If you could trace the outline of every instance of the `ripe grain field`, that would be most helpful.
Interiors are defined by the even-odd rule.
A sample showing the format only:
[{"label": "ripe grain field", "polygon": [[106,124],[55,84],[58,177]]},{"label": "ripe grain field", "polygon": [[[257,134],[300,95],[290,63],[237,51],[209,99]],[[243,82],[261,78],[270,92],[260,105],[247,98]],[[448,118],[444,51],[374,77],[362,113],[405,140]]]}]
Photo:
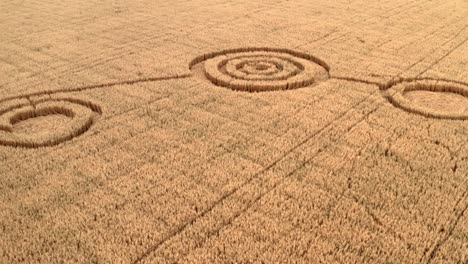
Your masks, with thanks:
[{"label": "ripe grain field", "polygon": [[0,13],[0,263],[406,263],[468,263],[468,2],[464,0],[351,0],[321,1],[317,0],[153,1],[1,0]]}]

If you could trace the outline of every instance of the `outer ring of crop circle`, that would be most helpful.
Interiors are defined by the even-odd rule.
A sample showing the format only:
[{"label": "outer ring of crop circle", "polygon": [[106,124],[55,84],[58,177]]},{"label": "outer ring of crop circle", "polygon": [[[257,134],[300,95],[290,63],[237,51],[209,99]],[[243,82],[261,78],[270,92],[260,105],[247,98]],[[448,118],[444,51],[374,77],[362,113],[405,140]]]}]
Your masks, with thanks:
[{"label": "outer ring of crop circle", "polygon": [[447,80],[441,80],[426,78],[428,79],[423,78],[419,79],[415,79],[401,80],[393,83],[384,88],[384,96],[396,107],[408,112],[431,118],[453,120],[468,120],[468,113],[455,113],[436,110],[414,104],[412,101],[404,97],[404,93],[412,91],[423,91],[447,93],[453,93],[461,95],[468,98],[468,85],[460,82]]},{"label": "outer ring of crop circle", "polygon": [[247,47],[241,48],[223,50],[202,55],[195,58],[189,63],[189,69],[193,69],[195,65],[219,56],[229,57],[238,52],[240,57],[243,53],[252,53],[252,56],[259,56],[253,53],[262,53],[267,56],[270,56],[269,52],[273,56],[288,56],[295,57],[299,60],[307,60],[307,64],[314,65],[315,69],[312,73],[315,74],[319,74],[318,78],[310,78],[310,75],[297,75],[303,78],[305,77],[309,79],[290,78],[289,80],[281,82],[273,79],[266,84],[262,84],[261,81],[267,82],[263,80],[258,80],[258,82],[246,80],[238,80],[229,76],[225,76],[225,74],[221,72],[217,74],[206,74],[207,70],[203,68],[203,76],[215,85],[220,86],[234,90],[252,92],[257,92],[294,89],[308,86],[321,81],[328,79],[330,67],[325,62],[318,58],[309,54],[283,48],[257,47]]},{"label": "outer ring of crop circle", "polygon": [[[33,148],[53,146],[69,140],[82,134],[88,130],[95,122],[94,118],[95,114],[101,114],[101,110],[99,106],[93,103],[79,99],[71,98],[62,99],[57,98],[55,99],[48,99],[37,102],[34,106],[22,104],[3,112],[0,118],[0,124],[1,128],[0,135],[0,145],[28,148]],[[17,123],[32,118],[40,116],[46,116],[53,114],[58,114],[73,118],[63,128],[51,134],[40,133],[33,135],[13,132],[13,126]]]}]

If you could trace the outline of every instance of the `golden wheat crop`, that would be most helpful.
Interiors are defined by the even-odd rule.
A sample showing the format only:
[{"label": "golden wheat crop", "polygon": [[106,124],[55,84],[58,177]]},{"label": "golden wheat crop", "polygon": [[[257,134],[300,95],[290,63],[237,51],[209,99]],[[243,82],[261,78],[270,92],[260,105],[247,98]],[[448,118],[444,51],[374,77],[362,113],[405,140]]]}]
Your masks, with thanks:
[{"label": "golden wheat crop", "polygon": [[0,263],[399,263],[468,263],[468,4],[465,0],[321,1],[315,0],[279,1],[84,1],[2,0],[0,10]]}]

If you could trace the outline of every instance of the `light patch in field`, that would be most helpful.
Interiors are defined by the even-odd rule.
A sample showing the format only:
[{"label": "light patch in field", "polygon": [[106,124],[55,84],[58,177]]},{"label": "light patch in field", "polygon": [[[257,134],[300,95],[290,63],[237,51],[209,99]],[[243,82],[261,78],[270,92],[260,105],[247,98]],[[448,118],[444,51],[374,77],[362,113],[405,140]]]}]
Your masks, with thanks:
[{"label": "light patch in field", "polygon": [[[194,76],[202,76],[208,79],[213,84],[235,90],[253,92],[294,89],[308,86],[329,79],[329,66],[319,59],[310,55],[286,49],[272,48],[241,48],[237,49],[227,50],[212,53],[197,57],[190,64],[190,68],[195,71],[202,71]],[[204,64],[200,66],[197,64]]]},{"label": "light patch in field", "polygon": [[447,119],[468,119],[468,87],[464,84],[453,82],[438,80],[416,80],[412,81],[404,81],[393,85],[385,92],[387,97],[392,104],[409,112],[432,118]]},{"label": "light patch in field", "polygon": [[35,116],[33,111],[31,112],[31,116],[21,120],[15,120],[15,123],[13,125],[13,133],[33,134],[42,133],[49,131],[54,131],[58,129],[63,126],[74,117],[67,115],[67,112],[59,113],[55,114],[51,113],[43,113],[47,115],[39,115]]},{"label": "light patch in field", "polygon": [[0,112],[0,145],[4,145],[18,147],[34,148],[48,146],[52,146],[71,139],[82,134],[90,128],[94,122],[96,115],[101,113],[100,107],[92,103],[77,99],[70,98],[66,99],[42,99],[38,103],[28,102],[19,103]]},{"label": "light patch in field", "polygon": [[468,97],[463,96],[458,94],[449,92],[445,92],[419,91],[410,91],[404,93],[404,97],[413,102],[417,105],[423,107],[430,107],[439,111],[451,112],[460,113],[468,112]]}]

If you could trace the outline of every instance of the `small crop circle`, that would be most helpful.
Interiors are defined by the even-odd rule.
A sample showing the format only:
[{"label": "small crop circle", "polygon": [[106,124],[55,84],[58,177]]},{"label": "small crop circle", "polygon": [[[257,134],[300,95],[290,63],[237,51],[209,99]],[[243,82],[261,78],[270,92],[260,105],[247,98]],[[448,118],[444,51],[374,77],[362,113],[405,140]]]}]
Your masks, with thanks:
[{"label": "small crop circle", "polygon": [[432,118],[444,119],[463,120],[468,119],[468,86],[457,82],[452,82],[443,80],[421,79],[420,80],[404,81],[395,84],[389,87],[385,92],[387,97],[392,104],[406,111]]},{"label": "small crop circle", "polygon": [[323,80],[328,79],[328,67],[325,63],[310,55],[284,49],[251,48],[249,49],[241,49],[222,51],[203,56],[201,59],[197,58],[192,62],[191,67],[196,64],[203,61],[203,72],[205,77],[214,84],[235,90],[248,91],[265,91],[293,89],[308,86]]},{"label": "small crop circle", "polygon": [[86,101],[75,99],[49,99],[33,104],[29,102],[19,103],[0,112],[0,145],[31,148],[52,146],[71,139],[82,134],[90,128],[94,122],[96,115],[101,113],[100,107],[96,105]]}]

